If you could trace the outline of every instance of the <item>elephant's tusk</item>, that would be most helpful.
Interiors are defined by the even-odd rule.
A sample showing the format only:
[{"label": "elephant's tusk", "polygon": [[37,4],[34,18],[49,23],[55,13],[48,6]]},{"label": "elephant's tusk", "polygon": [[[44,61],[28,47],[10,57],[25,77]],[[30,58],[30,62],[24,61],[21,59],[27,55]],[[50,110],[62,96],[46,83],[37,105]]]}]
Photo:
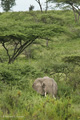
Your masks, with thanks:
[{"label": "elephant's tusk", "polygon": [[46,96],[46,91],[45,93],[45,98]]}]

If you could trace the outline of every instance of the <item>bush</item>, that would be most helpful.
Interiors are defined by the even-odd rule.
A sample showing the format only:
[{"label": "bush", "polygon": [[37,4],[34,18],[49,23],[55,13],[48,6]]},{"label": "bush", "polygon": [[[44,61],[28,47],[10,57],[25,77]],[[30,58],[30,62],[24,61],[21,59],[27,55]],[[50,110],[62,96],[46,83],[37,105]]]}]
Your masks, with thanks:
[{"label": "bush", "polygon": [[17,113],[16,111],[20,111],[18,110],[23,109],[24,105],[23,100],[21,98],[21,91],[17,89],[16,88],[16,87],[11,89],[10,87],[12,86],[9,87],[7,84],[7,87],[5,91],[4,90],[3,94],[0,95],[0,111],[2,111],[3,115],[7,116],[5,115],[8,114],[6,115],[14,114],[15,117]]},{"label": "bush", "polygon": [[62,120],[69,119],[73,119],[72,114],[73,114],[72,111],[71,107],[71,103],[70,99],[66,99],[62,100],[64,99],[56,100],[52,99],[48,97],[46,97],[46,98],[39,101],[34,104],[34,102],[32,102],[28,108],[27,106],[27,113],[29,110],[29,114],[25,116],[27,117],[26,118],[31,120],[33,118],[36,120],[42,120],[40,119],[47,120],[54,120],[52,119],[57,120]]},{"label": "bush", "polygon": [[75,92],[73,96],[72,94],[72,102],[76,104],[79,104],[80,102],[80,93],[76,92]]},{"label": "bush", "polygon": [[72,90],[73,88],[69,85],[65,83],[67,82],[63,81],[60,81],[58,84],[58,97],[61,98],[61,97],[64,98],[68,96],[69,98],[71,96]]},{"label": "bush", "polygon": [[0,70],[1,68],[0,73],[0,79],[1,81],[9,83],[10,82],[16,82],[20,80],[21,80],[25,75],[27,80],[29,77],[32,78],[36,78],[43,75],[42,74],[41,72],[30,65],[24,63],[24,64],[19,63],[15,63],[13,64],[9,64],[11,65],[5,64],[0,64]]},{"label": "bush", "polygon": [[63,60],[64,62],[71,63],[78,65],[80,65],[79,62],[80,64],[80,56],[66,56],[68,57],[64,57]]},{"label": "bush", "polygon": [[75,72],[77,71],[72,72],[74,73],[69,73],[67,83],[69,85],[73,88],[74,92],[75,90],[80,88],[80,71]]}]

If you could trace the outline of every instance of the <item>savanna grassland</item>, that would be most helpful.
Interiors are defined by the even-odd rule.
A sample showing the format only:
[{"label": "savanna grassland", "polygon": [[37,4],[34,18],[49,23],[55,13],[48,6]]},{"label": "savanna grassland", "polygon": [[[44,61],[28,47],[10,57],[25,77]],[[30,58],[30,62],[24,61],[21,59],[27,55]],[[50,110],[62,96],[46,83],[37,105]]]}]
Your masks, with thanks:
[{"label": "savanna grassland", "polygon": [[[75,21],[74,19],[74,15],[72,11],[65,10],[63,11],[48,11],[46,14],[45,12],[41,13],[40,11],[24,12],[14,12],[0,13],[0,119],[3,120],[79,120],[80,118],[80,19],[79,21]],[[29,38],[32,39],[30,37],[32,33],[37,34],[39,35],[39,31],[37,31],[36,32],[35,26],[39,30],[42,28],[42,30],[44,30],[43,26],[47,27],[46,28],[46,32],[50,34],[46,35],[47,38],[43,37],[45,33],[44,33],[40,31],[40,35],[41,36],[37,39],[31,44],[17,57],[13,63],[9,64],[8,63],[9,55],[8,57],[7,51],[2,45],[2,36],[13,34],[17,35],[16,40],[20,35],[27,36],[30,34]],[[54,78],[58,85],[58,91],[57,98],[55,99],[47,95],[47,97],[46,98],[40,95],[33,90],[32,85],[35,79],[39,77],[43,77],[44,76],[48,76]],[[11,42],[5,44],[7,45],[10,52],[10,56],[12,54],[14,49],[13,50],[14,43],[12,46]],[[37,24],[41,27],[41,28],[38,27]],[[30,24],[32,27],[29,28]],[[36,24],[33,28],[34,24]],[[28,27],[29,29],[26,28]]]}]

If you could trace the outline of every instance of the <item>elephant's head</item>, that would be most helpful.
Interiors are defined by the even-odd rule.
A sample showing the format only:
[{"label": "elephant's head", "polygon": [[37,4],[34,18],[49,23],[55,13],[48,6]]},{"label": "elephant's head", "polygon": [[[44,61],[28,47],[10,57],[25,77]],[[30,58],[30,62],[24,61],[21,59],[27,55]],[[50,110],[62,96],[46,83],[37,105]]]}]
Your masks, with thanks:
[{"label": "elephant's head", "polygon": [[42,95],[46,94],[44,93],[44,89],[45,85],[40,81],[35,81],[32,87],[34,88],[34,90],[38,91],[36,92]]}]

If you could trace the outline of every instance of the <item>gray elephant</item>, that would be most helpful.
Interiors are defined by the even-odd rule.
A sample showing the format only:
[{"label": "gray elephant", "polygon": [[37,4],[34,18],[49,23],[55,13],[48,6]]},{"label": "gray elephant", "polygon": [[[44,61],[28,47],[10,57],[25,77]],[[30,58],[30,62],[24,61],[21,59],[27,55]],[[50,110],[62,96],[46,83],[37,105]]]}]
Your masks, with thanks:
[{"label": "gray elephant", "polygon": [[50,94],[51,96],[56,97],[58,88],[57,85],[57,84],[54,80],[54,79],[48,77],[45,77],[41,78],[37,78],[34,82],[32,86],[34,90],[38,91],[36,92],[42,95],[46,96],[46,94]]}]

